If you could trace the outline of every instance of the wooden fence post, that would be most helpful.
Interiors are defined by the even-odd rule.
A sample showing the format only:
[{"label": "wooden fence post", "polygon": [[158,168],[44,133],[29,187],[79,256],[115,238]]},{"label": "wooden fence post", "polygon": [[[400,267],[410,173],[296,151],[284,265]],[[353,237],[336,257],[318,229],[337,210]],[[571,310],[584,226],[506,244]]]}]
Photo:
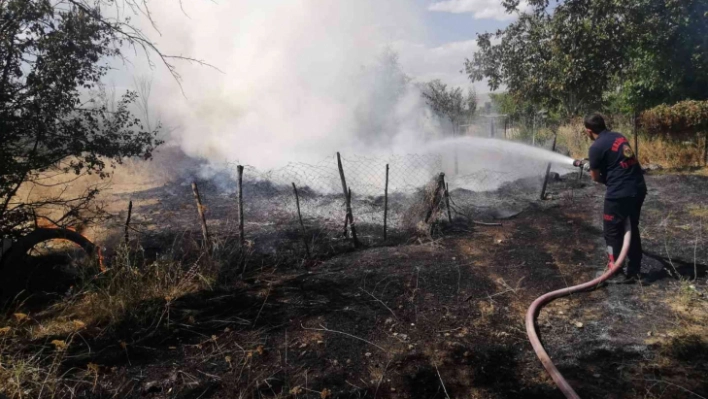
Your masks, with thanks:
[{"label": "wooden fence post", "polygon": [[343,169],[343,165],[341,160],[341,156],[339,152],[337,152],[337,156],[338,168],[343,191],[345,198],[348,196],[347,189],[346,181]]},{"label": "wooden fence post", "polygon": [[440,206],[445,198],[445,188],[444,173],[440,173],[438,176],[438,182],[434,192],[432,200],[426,213],[425,223],[428,223],[433,215],[434,211]]},{"label": "wooden fence post", "polygon": [[348,188],[347,204],[350,224],[350,229],[351,229],[354,246],[358,248],[360,245],[356,231],[353,215],[351,204],[352,195],[352,191],[351,188]]},{"label": "wooden fence post", "polygon": [[125,244],[127,245],[129,241],[129,229],[131,218],[132,213],[132,209],[133,203],[132,205],[132,200],[130,200],[129,203],[127,216],[125,224],[124,235]]},{"label": "wooden fence post", "polygon": [[245,248],[244,220],[243,197],[243,174],[244,168],[241,164],[237,166],[238,178],[238,202],[239,224],[239,236],[240,248],[243,256]]},{"label": "wooden fence post", "polygon": [[[348,230],[349,224],[349,217],[348,213],[345,212],[345,221],[344,226],[343,237],[348,238],[349,238]],[[344,201],[348,201],[348,196],[347,194],[347,199]]]},{"label": "wooden fence post", "polygon": [[349,237],[348,231],[349,219],[349,211],[348,207],[349,199],[349,194],[347,190],[346,184],[346,180],[344,175],[343,166],[341,161],[341,157],[339,152],[337,152],[337,156],[338,168],[344,196],[345,196],[345,211],[344,235],[345,239]]},{"label": "wooden fence post", "polygon": [[338,166],[339,172],[346,203],[346,216],[345,225],[347,220],[352,233],[352,237],[355,247],[359,246],[358,238],[356,232],[351,204],[351,190],[347,186],[340,153],[338,151],[337,156]]},{"label": "wooden fence post", "polygon": [[[545,200],[546,196],[546,191],[549,178],[550,177],[551,163],[549,162],[547,166],[547,167],[543,184],[540,198],[541,200]],[[557,133],[555,136],[554,134],[554,139],[552,147],[552,151],[555,151],[556,147],[557,137]]]},{"label": "wooden fence post", "polygon": [[299,201],[299,197],[297,189],[294,181],[292,184],[296,200],[296,204],[297,208],[298,216],[302,231],[304,244],[305,246],[307,258],[310,259],[311,255],[307,238],[306,231],[302,218],[301,213]]},{"label": "wooden fence post", "polygon": [[385,181],[385,187],[384,206],[384,210],[383,233],[383,238],[385,242],[387,238],[387,225],[388,203],[388,196],[389,174],[389,164],[386,164]]},{"label": "wooden fence post", "polygon": [[203,238],[203,243],[202,247],[206,250],[209,246],[209,237],[204,210],[196,182],[192,182],[192,188],[193,192],[197,205],[198,214],[199,214]]}]

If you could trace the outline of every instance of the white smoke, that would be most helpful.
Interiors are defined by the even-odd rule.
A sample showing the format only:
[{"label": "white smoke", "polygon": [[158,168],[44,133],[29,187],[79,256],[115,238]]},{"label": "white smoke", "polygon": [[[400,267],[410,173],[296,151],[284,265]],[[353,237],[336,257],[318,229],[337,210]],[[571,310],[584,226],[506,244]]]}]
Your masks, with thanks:
[{"label": "white smoke", "polygon": [[406,77],[389,45],[400,42],[425,42],[425,30],[419,9],[406,0],[319,1],[315,0],[231,0],[217,4],[206,0],[183,1],[185,13],[176,0],[159,0],[150,3],[153,18],[161,34],[158,38],[144,17],[140,20],[144,31],[150,34],[164,53],[194,57],[218,67],[223,73],[208,67],[178,63],[184,96],[165,68],[153,57],[154,68],[149,68],[140,54],[132,66],[112,77],[127,83],[127,76],[151,74],[153,78],[151,97],[153,117],[159,117],[164,125],[174,128],[171,135],[188,155],[215,161],[236,161],[262,168],[278,167],[290,161],[314,161],[340,150],[370,154],[374,151],[389,152],[415,152],[423,140],[435,134],[435,125],[426,111],[418,90]]}]

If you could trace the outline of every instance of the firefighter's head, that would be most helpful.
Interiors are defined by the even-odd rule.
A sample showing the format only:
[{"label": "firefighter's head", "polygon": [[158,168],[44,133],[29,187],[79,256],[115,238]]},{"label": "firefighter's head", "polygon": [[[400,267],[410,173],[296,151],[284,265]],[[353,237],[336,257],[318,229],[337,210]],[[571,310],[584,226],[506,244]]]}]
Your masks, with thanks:
[{"label": "firefighter's head", "polygon": [[585,116],[584,122],[586,133],[591,140],[595,140],[599,134],[606,130],[607,130],[606,124],[604,118],[601,114],[597,113],[593,113]]}]

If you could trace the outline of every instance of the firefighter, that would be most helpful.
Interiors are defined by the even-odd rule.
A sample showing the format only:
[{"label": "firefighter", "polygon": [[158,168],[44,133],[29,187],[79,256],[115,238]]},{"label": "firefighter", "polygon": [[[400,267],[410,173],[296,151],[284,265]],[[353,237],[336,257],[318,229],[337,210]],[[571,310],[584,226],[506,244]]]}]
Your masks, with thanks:
[{"label": "firefighter", "polygon": [[639,281],[642,257],[642,247],[639,226],[642,206],[647,193],[647,189],[641,165],[627,139],[621,134],[608,130],[602,114],[595,113],[587,116],[584,121],[587,135],[593,142],[589,150],[589,161],[590,175],[594,181],[606,185],[603,220],[603,229],[609,257],[613,261],[619,256],[623,243],[626,218],[630,217],[631,231],[631,241],[628,253],[628,264],[609,282],[614,283],[630,284]]}]

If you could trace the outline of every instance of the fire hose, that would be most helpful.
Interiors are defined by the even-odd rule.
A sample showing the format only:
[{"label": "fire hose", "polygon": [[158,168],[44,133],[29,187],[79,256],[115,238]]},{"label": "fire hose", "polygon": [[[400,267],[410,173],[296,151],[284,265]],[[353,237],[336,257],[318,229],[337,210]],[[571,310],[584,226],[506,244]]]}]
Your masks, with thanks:
[{"label": "fire hose", "polygon": [[528,309],[525,320],[527,334],[534,350],[545,368],[563,394],[569,399],[581,399],[561,374],[554,364],[545,350],[538,337],[535,324],[536,317],[543,306],[558,298],[593,288],[607,280],[621,268],[628,252],[631,240],[631,225],[628,217],[625,222],[625,232],[623,244],[621,251],[617,259],[613,260],[611,254],[607,271],[599,277],[585,283],[554,291],[545,294],[535,300]]}]

